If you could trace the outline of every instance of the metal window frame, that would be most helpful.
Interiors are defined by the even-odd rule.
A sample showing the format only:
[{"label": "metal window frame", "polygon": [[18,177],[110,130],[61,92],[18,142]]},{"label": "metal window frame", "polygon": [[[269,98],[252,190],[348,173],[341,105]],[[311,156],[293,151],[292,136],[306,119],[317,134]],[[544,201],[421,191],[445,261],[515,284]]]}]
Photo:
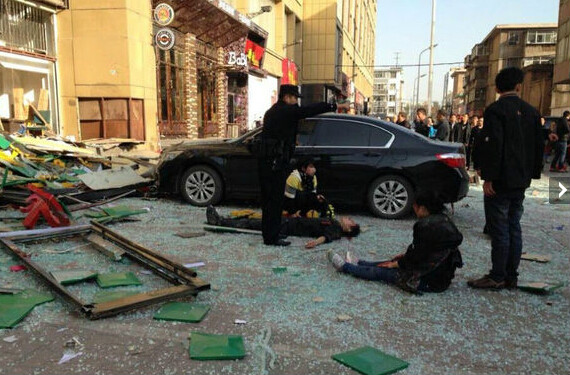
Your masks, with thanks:
[{"label": "metal window frame", "polygon": [[[198,292],[210,289],[210,284],[197,277],[195,272],[172,260],[167,257],[134,242],[98,223],[92,221],[90,225],[80,225],[72,227],[34,231],[30,233],[21,232],[12,234],[8,233],[0,236],[0,243],[10,254],[15,256],[34,272],[48,285],[87,317],[92,320],[108,317],[139,308],[174,299],[191,295],[196,296]],[[149,269],[155,274],[170,282],[173,286],[166,288],[145,292],[123,298],[101,303],[88,303],[71,293],[54,278],[50,273],[35,262],[17,245],[20,243],[42,241],[54,238],[62,238],[87,235],[93,234],[115,247],[120,247],[128,257]],[[93,246],[101,253],[109,257],[99,246]]]}]

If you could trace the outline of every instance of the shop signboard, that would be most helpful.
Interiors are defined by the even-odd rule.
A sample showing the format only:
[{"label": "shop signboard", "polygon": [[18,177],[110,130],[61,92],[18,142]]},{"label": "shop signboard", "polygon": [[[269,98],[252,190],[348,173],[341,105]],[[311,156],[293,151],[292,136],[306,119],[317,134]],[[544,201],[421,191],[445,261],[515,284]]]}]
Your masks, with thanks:
[{"label": "shop signboard", "polygon": [[174,46],[175,42],[175,36],[173,32],[173,31],[168,28],[160,28],[156,33],[155,38],[155,42],[158,47],[159,48],[163,50],[169,50]]},{"label": "shop signboard", "polygon": [[298,85],[298,70],[296,64],[291,60],[286,58],[282,60],[282,73],[281,84]]},{"label": "shop signboard", "polygon": [[154,20],[158,25],[162,26],[166,26],[170,24],[174,19],[175,13],[173,7],[166,3],[160,3],[155,7],[154,12]]},{"label": "shop signboard", "polygon": [[261,69],[262,61],[264,56],[265,48],[252,41],[248,39],[246,41],[245,53],[247,57],[248,64],[253,67]]}]

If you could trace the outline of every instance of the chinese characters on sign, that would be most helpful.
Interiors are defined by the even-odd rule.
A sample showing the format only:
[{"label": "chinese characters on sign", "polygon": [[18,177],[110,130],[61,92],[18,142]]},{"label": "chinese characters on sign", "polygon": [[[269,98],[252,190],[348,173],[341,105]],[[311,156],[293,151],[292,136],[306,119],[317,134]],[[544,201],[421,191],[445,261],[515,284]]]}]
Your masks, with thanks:
[{"label": "chinese characters on sign", "polygon": [[261,68],[261,63],[264,55],[265,49],[261,46],[248,39],[247,38],[246,44],[245,51],[249,65],[257,68]]},{"label": "chinese characters on sign", "polygon": [[281,84],[298,85],[298,70],[296,64],[292,60],[288,59],[282,59],[282,75]]}]

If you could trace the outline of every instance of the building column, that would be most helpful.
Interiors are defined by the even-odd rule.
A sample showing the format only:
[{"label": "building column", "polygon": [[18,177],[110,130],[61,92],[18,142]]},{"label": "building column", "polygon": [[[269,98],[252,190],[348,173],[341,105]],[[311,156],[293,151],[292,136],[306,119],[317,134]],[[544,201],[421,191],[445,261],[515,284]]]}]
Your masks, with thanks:
[{"label": "building column", "polygon": [[[218,115],[218,126],[217,137],[226,137],[227,119],[227,107],[228,79],[225,70],[221,69],[216,72],[216,91]],[[218,66],[223,66],[225,63],[225,53],[223,48],[218,48]]]},{"label": "building column", "polygon": [[186,111],[185,118],[187,130],[187,137],[191,139],[198,139],[198,101],[197,60],[196,51],[197,47],[196,42],[196,37],[191,34],[186,34],[185,41],[185,52],[186,76],[185,99],[186,103],[185,108]]}]

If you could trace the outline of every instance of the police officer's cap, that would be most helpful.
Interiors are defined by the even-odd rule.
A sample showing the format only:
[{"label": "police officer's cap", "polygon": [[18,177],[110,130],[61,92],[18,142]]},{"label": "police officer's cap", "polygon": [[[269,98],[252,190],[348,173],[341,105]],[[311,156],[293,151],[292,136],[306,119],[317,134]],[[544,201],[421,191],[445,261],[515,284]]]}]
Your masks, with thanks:
[{"label": "police officer's cap", "polygon": [[280,86],[279,97],[282,98],[286,95],[292,95],[297,97],[300,98],[302,97],[299,92],[298,87],[294,85],[285,84]]}]

